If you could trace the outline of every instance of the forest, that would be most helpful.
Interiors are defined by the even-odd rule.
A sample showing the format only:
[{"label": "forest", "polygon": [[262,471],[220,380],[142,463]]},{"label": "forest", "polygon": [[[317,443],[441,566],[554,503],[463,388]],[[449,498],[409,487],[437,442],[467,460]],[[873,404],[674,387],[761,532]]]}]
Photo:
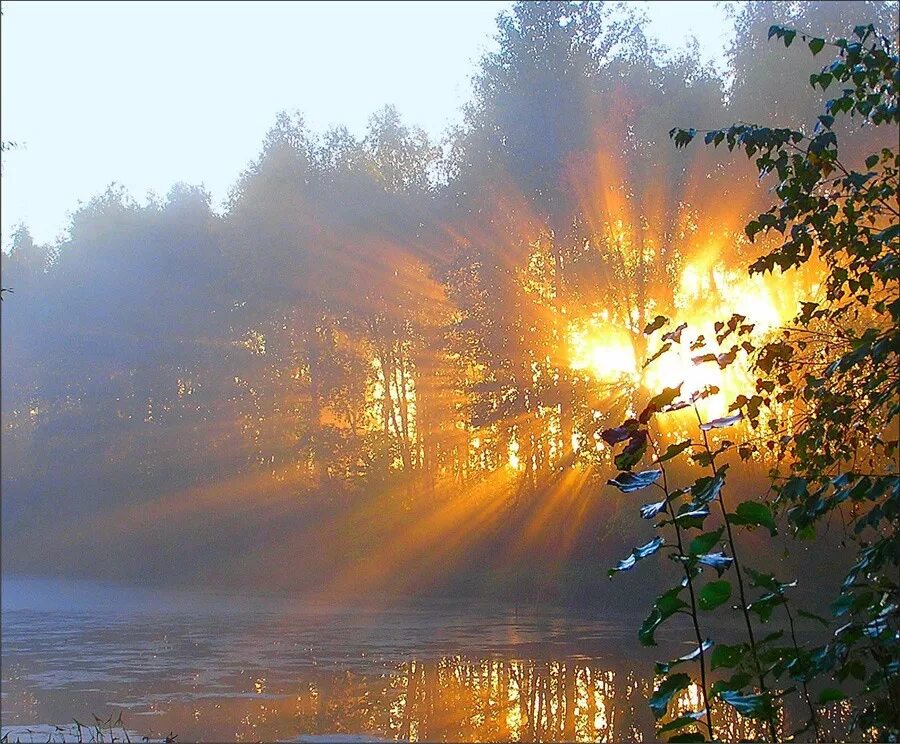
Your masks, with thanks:
[{"label": "forest", "polygon": [[[479,60],[462,124],[435,142],[389,105],[372,114],[363,138],[341,128],[312,132],[300,112],[280,113],[220,211],[202,187],[178,183],[164,196],[135,197],[116,184],[87,203],[74,204],[68,231],[56,244],[37,244],[22,224],[2,255],[2,499],[4,572],[63,573],[165,584],[235,584],[320,597],[451,595],[653,610],[640,640],[685,604],[704,566],[720,576],[697,591],[701,610],[729,599],[728,570],[769,594],[753,611],[765,622],[788,588],[765,571],[804,577],[795,591],[819,616],[837,594],[867,618],[859,642],[884,636],[887,697],[897,721],[897,396],[897,3],[888,2],[746,2],[732,7],[735,34],[721,72],[650,39],[638,7],[611,3],[519,2],[497,19],[496,49]],[[679,566],[608,579],[661,549],[662,537],[643,545],[652,519],[670,511],[685,583],[652,601]],[[702,532],[709,502],[721,498],[726,468],[733,507],[717,530]],[[763,693],[766,683],[740,582],[750,640],[745,652]],[[769,705],[748,694],[732,705],[771,725]],[[640,508],[631,493],[654,484],[665,491],[664,501]],[[675,674],[656,700],[662,709],[688,683]],[[863,571],[881,577],[861,594],[847,594]],[[851,655],[839,662],[853,678],[866,679]],[[760,571],[731,566],[741,549]],[[707,645],[696,636],[702,674]],[[673,508],[687,494],[693,511]]]},{"label": "forest", "polygon": [[[177,183],[166,196],[138,201],[116,185],[74,210],[65,240],[38,246],[22,224],[3,256],[3,427],[3,506],[32,548],[5,533],[11,564],[86,545],[113,550],[123,538],[147,547],[195,519],[190,540],[216,539],[203,528],[219,518],[259,519],[291,527],[272,541],[294,549],[297,513],[310,509],[345,512],[347,529],[381,543],[385,530],[415,522],[423,532],[421,550],[462,548],[430,543],[438,535],[471,542],[519,519],[515,532],[563,558],[583,527],[602,536],[619,517],[615,496],[600,491],[612,468],[612,454],[599,433],[682,375],[693,390],[715,383],[722,391],[704,403],[715,416],[752,385],[746,353],[728,372],[692,366],[689,353],[644,369],[649,342],[639,331],[659,314],[707,331],[736,312],[748,316],[758,337],[786,323],[817,290],[818,266],[751,277],[745,268],[762,250],[744,234],[744,223],[772,202],[771,186],[748,161],[717,150],[676,151],[667,133],[674,126],[717,126],[742,120],[803,129],[816,120],[825,96],[806,79],[822,65],[806,50],[767,43],[766,29],[781,22],[836,37],[862,22],[890,28],[896,8],[889,4],[750,3],[740,6],[725,77],[654,45],[634,13],[602,4],[522,3],[498,23],[499,50],[481,60],[463,125],[443,142],[431,142],[389,106],[373,114],[365,138],[356,139],[343,129],[311,133],[300,114],[279,114],[254,162],[239,176],[223,214],[216,214],[202,188]],[[862,130],[851,121],[841,139],[849,160],[895,142],[891,128]],[[231,552],[241,537],[224,529]]]}]

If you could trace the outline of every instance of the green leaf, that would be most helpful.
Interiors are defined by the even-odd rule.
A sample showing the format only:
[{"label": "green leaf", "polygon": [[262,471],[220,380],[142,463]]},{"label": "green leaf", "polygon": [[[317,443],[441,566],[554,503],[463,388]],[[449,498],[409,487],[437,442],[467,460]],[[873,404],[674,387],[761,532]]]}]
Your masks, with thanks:
[{"label": "green leaf", "polygon": [[[682,713],[679,717],[672,720],[656,729],[656,735],[660,736],[671,731],[675,731],[686,726],[690,726],[695,724],[706,715],[706,709],[702,710],[696,710],[689,713]],[[684,741],[706,741],[701,735],[699,739],[684,739]],[[697,736],[700,734],[691,733],[687,733],[680,736]],[[674,739],[669,739],[669,741],[674,741]]]},{"label": "green leaf", "polygon": [[726,680],[719,680],[714,683],[710,689],[710,693],[714,696],[719,696],[725,691],[739,692],[750,683],[751,675],[745,672],[741,672],[734,675],[730,678]]},{"label": "green leaf", "polygon": [[619,473],[617,477],[607,481],[608,485],[612,485],[616,487],[624,493],[631,493],[645,488],[653,484],[662,474],[662,470],[650,470],[636,473],[628,471]]},{"label": "green leaf", "polygon": [[818,54],[824,47],[825,43],[824,39],[816,37],[811,39],[808,44],[810,50],[814,56]]},{"label": "green leaf", "polygon": [[763,623],[768,622],[776,606],[782,604],[786,601],[782,593],[769,593],[751,603],[748,607],[750,611],[755,612]]},{"label": "green leaf", "polygon": [[614,458],[614,463],[617,468],[624,471],[629,470],[641,460],[647,448],[647,442],[648,440],[646,431],[641,430],[636,432],[630,439],[628,444],[621,453]]},{"label": "green leaf", "polygon": [[701,505],[707,504],[715,499],[720,492],[725,482],[725,476],[727,469],[727,465],[719,469],[715,476],[705,476],[698,479],[691,487],[691,492],[695,505]]},{"label": "green leaf", "polygon": [[840,701],[846,699],[847,695],[840,690],[835,688],[825,688],[819,693],[818,703],[822,705],[832,702]]},{"label": "green leaf", "polygon": [[874,154],[865,159],[865,163],[866,167],[870,169],[874,167],[879,161],[879,156],[876,154]]},{"label": "green leaf", "polygon": [[691,447],[692,443],[692,440],[687,440],[680,443],[669,445],[666,450],[655,462],[655,464],[661,463],[672,459]]},{"label": "green leaf", "polygon": [[673,668],[679,664],[694,660],[700,656],[701,648],[704,653],[713,646],[713,641],[708,639],[703,642],[702,647],[695,648],[694,650],[674,660],[666,662],[657,662],[655,666],[655,673],[661,675],[666,674]]},{"label": "green leaf", "polygon": [[809,619],[814,620],[826,627],[830,625],[829,621],[821,616],[807,611],[802,609],[797,610],[799,616]]},{"label": "green leaf", "polygon": [[699,593],[698,600],[698,604],[701,609],[708,611],[714,609],[729,600],[732,590],[731,583],[726,580],[718,580],[709,583],[704,586]]},{"label": "green leaf", "polygon": [[745,568],[745,572],[751,580],[751,585],[755,587],[761,588],[777,594],[783,594],[785,589],[793,587],[797,584],[796,580],[792,582],[782,582],[776,579],[773,574],[758,572],[751,568]]},{"label": "green leaf", "polygon": [[701,534],[692,540],[689,546],[688,551],[689,555],[695,556],[707,553],[718,543],[724,530],[724,526],[717,530]]},{"label": "green leaf", "polygon": [[711,656],[711,669],[724,668],[733,668],[739,664],[741,660],[747,652],[747,648],[746,644],[730,645],[721,644],[716,646]]},{"label": "green leaf", "polygon": [[629,556],[619,562],[615,568],[609,570],[608,574],[610,578],[617,572],[628,570],[634,566],[638,560],[642,560],[658,551],[664,542],[663,538],[656,537],[645,545],[635,548]]},{"label": "green leaf", "polygon": [[675,518],[683,529],[697,528],[702,530],[703,522],[710,513],[708,506],[704,505],[698,508],[686,503],[679,510]]},{"label": "green leaf", "polygon": [[668,742],[672,743],[685,742],[705,742],[706,740],[703,734],[699,732],[692,732],[690,733],[684,733],[678,734],[669,738]]},{"label": "green leaf", "polygon": [[[657,737],[670,731],[674,731],[689,725],[693,725],[707,713],[704,710],[684,714],[663,725],[656,730]],[[702,737],[699,741],[703,741]]]},{"label": "green leaf", "polygon": [[691,679],[689,675],[683,673],[679,673],[670,676],[663,680],[653,693],[649,700],[649,705],[657,720],[663,717],[666,713],[669,704],[673,697],[683,690],[688,688],[691,683]]},{"label": "green leaf", "polygon": [[646,423],[651,418],[653,414],[660,411],[665,407],[670,405],[680,394],[683,383],[680,383],[677,387],[665,388],[658,394],[651,399],[639,416],[639,422]]},{"label": "green leaf", "polygon": [[777,528],[770,508],[765,504],[760,502],[748,500],[740,503],[737,507],[736,512],[728,517],[732,524],[738,525],[761,526],[767,528],[772,536],[777,535]]},{"label": "green leaf", "polygon": [[733,691],[722,691],[719,696],[722,700],[736,709],[743,717],[769,719],[773,717],[774,712],[771,701],[768,695],[760,694],[742,695]]},{"label": "green leaf", "polygon": [[649,646],[657,645],[654,638],[655,629],[667,619],[683,608],[689,606],[678,595],[684,589],[681,585],[668,591],[656,598],[652,610],[639,629],[638,635],[642,645]]}]

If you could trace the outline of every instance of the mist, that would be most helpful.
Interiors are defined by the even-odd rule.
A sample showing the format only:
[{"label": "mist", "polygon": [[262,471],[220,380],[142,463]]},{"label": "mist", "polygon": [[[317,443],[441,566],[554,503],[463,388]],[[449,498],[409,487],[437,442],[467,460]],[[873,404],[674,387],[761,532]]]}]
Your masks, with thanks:
[{"label": "mist", "polygon": [[[703,297],[703,323],[731,312],[769,313],[771,326],[794,313],[808,286],[803,275],[751,288],[745,308],[734,297],[752,248],[742,236],[743,223],[769,200],[771,184],[757,182],[750,164],[725,168],[729,153],[677,152],[667,134],[677,124],[760,120],[805,127],[823,104],[799,73],[774,97],[769,80],[818,63],[791,49],[757,57],[769,24],[788,20],[826,31],[872,20],[884,24],[896,8],[878,3],[740,6],[732,20],[740,29],[722,76],[687,53],[671,54],[646,35],[639,13],[602,7],[520,4],[497,21],[498,50],[479,61],[461,126],[435,142],[389,105],[373,113],[363,137],[342,128],[314,131],[300,114],[278,113],[255,159],[238,175],[221,215],[202,186],[176,183],[165,197],[138,200],[116,185],[74,209],[66,235],[55,244],[36,244],[22,224],[3,257],[2,364],[4,572],[72,575],[165,584],[208,584],[307,592],[438,591],[610,598],[601,567],[633,542],[623,519],[623,498],[603,488],[613,466],[596,433],[648,393],[634,366],[648,351],[634,332],[657,314],[676,314]],[[693,297],[685,279],[689,268],[697,276]]]}]

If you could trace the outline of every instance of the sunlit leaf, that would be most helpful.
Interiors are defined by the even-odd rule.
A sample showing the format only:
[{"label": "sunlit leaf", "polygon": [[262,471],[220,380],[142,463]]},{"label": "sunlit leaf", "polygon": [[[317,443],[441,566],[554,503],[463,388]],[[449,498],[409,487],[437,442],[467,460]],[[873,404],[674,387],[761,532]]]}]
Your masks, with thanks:
[{"label": "sunlit leaf", "polygon": [[657,463],[661,463],[672,459],[691,447],[692,443],[689,439],[680,443],[669,445],[666,450],[655,462]]},{"label": "sunlit leaf", "polygon": [[658,314],[651,322],[646,325],[643,331],[644,335],[649,335],[660,328],[664,325],[669,322],[668,318]]},{"label": "sunlit leaf", "polygon": [[647,435],[646,431],[640,430],[634,433],[630,439],[627,445],[620,454],[614,457],[614,463],[617,468],[624,471],[629,470],[641,460],[647,448]]},{"label": "sunlit leaf", "polygon": [[646,504],[640,507],[640,513],[642,518],[647,519],[652,519],[662,512],[666,509],[667,501],[663,500],[655,503]]},{"label": "sunlit leaf", "polygon": [[715,569],[720,577],[729,566],[734,562],[733,558],[728,556],[721,552],[703,554],[695,557],[698,564],[710,567]]},{"label": "sunlit leaf", "polygon": [[649,470],[636,473],[629,471],[622,472],[615,478],[607,481],[608,485],[612,485],[616,487],[624,493],[629,493],[641,490],[653,484],[662,474],[662,470]]},{"label": "sunlit leaf", "polygon": [[644,362],[643,366],[644,368],[648,367],[651,363],[664,354],[671,348],[672,344],[671,342],[665,342],[659,349]]},{"label": "sunlit leaf", "polygon": [[707,740],[701,732],[691,732],[689,733],[683,733],[670,737],[667,741],[673,744],[678,744],[692,742],[704,742]]},{"label": "sunlit leaf", "polygon": [[700,425],[700,429],[704,431],[709,431],[715,429],[725,428],[733,425],[740,421],[744,415],[740,412],[732,416],[719,418],[717,418]]},{"label": "sunlit leaf", "polygon": [[681,336],[684,330],[688,327],[688,323],[683,323],[672,331],[663,334],[662,339],[665,341],[672,341],[676,343],[681,343]]},{"label": "sunlit leaf", "polygon": [[611,446],[626,440],[630,438],[639,427],[639,422],[635,419],[628,419],[621,426],[605,430],[601,433],[601,437],[605,442]]},{"label": "sunlit leaf", "polygon": [[[656,673],[661,675],[666,674],[674,667],[678,665],[695,659],[699,657],[701,652],[701,646],[692,651],[674,660],[666,662],[657,662],[655,666]],[[707,638],[702,645],[702,650],[704,653],[713,646],[713,641]]]},{"label": "sunlit leaf", "polygon": [[641,560],[657,552],[664,543],[663,537],[656,537],[645,545],[635,548],[629,556],[619,562],[615,568],[609,570],[608,574],[610,578],[617,572],[628,570],[634,566],[638,560]]},{"label": "sunlit leaf", "polygon": [[691,360],[694,365],[699,365],[708,362],[717,362],[717,355],[710,353],[703,353],[705,354],[698,355],[691,357]]},{"label": "sunlit leaf", "polygon": [[641,413],[639,417],[639,422],[646,423],[654,413],[658,412],[663,408],[670,405],[680,394],[683,383],[680,383],[677,387],[665,388],[650,400],[645,408]]}]

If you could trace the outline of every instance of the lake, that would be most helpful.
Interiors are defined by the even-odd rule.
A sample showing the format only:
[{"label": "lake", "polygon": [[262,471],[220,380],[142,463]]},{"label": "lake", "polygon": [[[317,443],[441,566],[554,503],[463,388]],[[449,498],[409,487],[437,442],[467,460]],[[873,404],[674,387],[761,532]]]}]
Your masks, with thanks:
[{"label": "lake", "polygon": [[[542,609],[455,602],[418,607],[358,609],[302,604],[290,600],[221,594],[130,589],[94,583],[5,578],[2,593],[2,725],[11,742],[31,728],[37,741],[72,739],[75,724],[121,719],[133,740],[163,738],[172,731],[184,741],[286,741],[437,740],[596,741],[655,740],[653,720],[646,703],[652,689],[652,662],[665,655],[662,649],[642,649],[636,639],[635,620],[560,609]],[[715,709],[729,738],[753,737],[758,730],[729,711]],[[688,689],[677,704],[695,704],[699,691]]]}]

